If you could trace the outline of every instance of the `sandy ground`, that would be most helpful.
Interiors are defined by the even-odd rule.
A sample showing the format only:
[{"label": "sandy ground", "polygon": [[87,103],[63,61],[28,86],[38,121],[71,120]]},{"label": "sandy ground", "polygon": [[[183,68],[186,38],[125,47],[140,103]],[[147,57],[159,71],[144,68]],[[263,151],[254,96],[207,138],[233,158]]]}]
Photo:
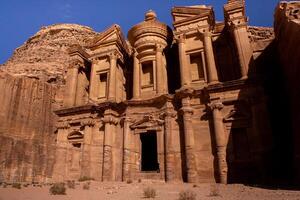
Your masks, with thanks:
[{"label": "sandy ground", "polygon": [[222,185],[200,184],[196,185],[190,184],[175,184],[155,182],[148,181],[139,183],[135,182],[130,184],[125,183],[107,182],[97,182],[91,181],[90,188],[89,190],[83,190],[83,183],[76,183],[76,189],[67,189],[66,195],[50,195],[49,190],[50,186],[34,187],[35,186],[22,187],[22,189],[16,189],[8,186],[4,189],[1,185],[0,192],[0,200],[50,200],[54,199],[61,200],[136,200],[145,199],[143,192],[145,188],[150,187],[155,189],[157,193],[155,199],[168,200],[178,200],[180,191],[189,190],[195,192],[197,200],[217,200],[222,199],[231,200],[229,199],[238,200],[246,200],[250,199],[261,200],[300,200],[300,191],[286,190],[272,190],[246,186],[237,184],[227,185]]}]

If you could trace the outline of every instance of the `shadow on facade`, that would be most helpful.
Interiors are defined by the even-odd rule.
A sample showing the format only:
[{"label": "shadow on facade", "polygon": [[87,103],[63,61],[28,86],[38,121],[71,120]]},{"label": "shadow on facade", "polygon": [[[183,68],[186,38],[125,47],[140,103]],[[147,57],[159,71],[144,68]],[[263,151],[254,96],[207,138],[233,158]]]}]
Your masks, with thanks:
[{"label": "shadow on facade", "polygon": [[229,134],[226,157],[228,166],[228,173],[227,177],[228,183],[239,183],[266,188],[275,188],[294,189],[293,180],[293,146],[291,124],[291,118],[289,102],[282,71],[276,53],[276,45],[273,41],[256,60],[252,60],[248,72],[248,79],[244,82],[245,87],[240,89],[238,100],[232,103],[233,108],[229,114],[224,116],[224,123],[226,128],[227,120],[232,120],[230,128],[226,130]]}]

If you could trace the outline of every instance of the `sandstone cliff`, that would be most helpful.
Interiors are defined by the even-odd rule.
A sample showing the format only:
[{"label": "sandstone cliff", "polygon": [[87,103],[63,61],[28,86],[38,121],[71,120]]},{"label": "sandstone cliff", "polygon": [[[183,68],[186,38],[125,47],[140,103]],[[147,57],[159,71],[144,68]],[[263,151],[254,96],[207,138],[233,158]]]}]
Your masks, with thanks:
[{"label": "sandstone cliff", "polygon": [[20,47],[16,49],[12,57],[4,64],[2,69],[13,74],[29,76],[34,78],[53,83],[64,83],[65,70],[68,64],[69,57],[66,50],[73,45],[79,44],[84,45],[86,41],[97,34],[91,28],[75,24],[58,24],[40,28],[42,29],[30,38]]},{"label": "sandstone cliff", "polygon": [[62,100],[62,92],[64,81],[65,71],[68,65],[69,57],[66,50],[73,45],[77,44],[84,45],[85,41],[98,34],[88,27],[72,24],[61,24],[44,27],[33,36],[26,41],[24,45],[16,49],[13,55],[4,65],[0,66],[0,90],[1,92],[0,101],[0,181],[35,181],[42,182],[46,181],[51,177],[53,168],[55,152],[55,128],[56,116],[52,111],[60,106],[60,100]]},{"label": "sandstone cliff", "polygon": [[4,72],[0,72],[0,89],[1,93],[0,100],[0,157],[0,181],[44,181],[51,176],[54,159],[55,131],[54,127],[55,115],[51,111],[54,107],[53,103],[57,92],[57,86],[46,83],[30,78],[22,76],[16,77],[8,74]]}]

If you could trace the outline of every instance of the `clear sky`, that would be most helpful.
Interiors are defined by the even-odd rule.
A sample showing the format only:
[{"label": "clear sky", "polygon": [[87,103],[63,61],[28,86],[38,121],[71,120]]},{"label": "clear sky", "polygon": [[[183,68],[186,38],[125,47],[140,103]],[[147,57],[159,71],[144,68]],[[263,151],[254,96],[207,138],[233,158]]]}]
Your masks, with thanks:
[{"label": "clear sky", "polygon": [[[89,26],[99,32],[115,23],[120,25],[125,35],[127,35],[127,31],[135,24],[144,19],[144,13],[150,9],[154,10],[157,14],[160,21],[164,22],[171,26],[172,20],[170,10],[173,6],[205,4],[214,6],[215,13],[217,20],[223,20],[223,4],[228,0],[0,0],[0,63],[4,63],[12,54],[14,50],[25,42],[28,38],[34,34],[43,26],[60,23],[75,23]],[[246,10],[250,20],[250,25],[265,26],[273,26],[273,12],[279,0],[246,0]]]}]

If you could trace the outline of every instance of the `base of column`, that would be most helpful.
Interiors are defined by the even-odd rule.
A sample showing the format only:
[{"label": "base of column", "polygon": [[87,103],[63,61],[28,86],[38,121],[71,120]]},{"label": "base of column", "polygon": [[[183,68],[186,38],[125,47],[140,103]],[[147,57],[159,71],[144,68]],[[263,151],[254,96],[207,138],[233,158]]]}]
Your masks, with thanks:
[{"label": "base of column", "polygon": [[211,85],[215,85],[221,83],[218,81],[212,81],[208,83],[209,87]]}]

